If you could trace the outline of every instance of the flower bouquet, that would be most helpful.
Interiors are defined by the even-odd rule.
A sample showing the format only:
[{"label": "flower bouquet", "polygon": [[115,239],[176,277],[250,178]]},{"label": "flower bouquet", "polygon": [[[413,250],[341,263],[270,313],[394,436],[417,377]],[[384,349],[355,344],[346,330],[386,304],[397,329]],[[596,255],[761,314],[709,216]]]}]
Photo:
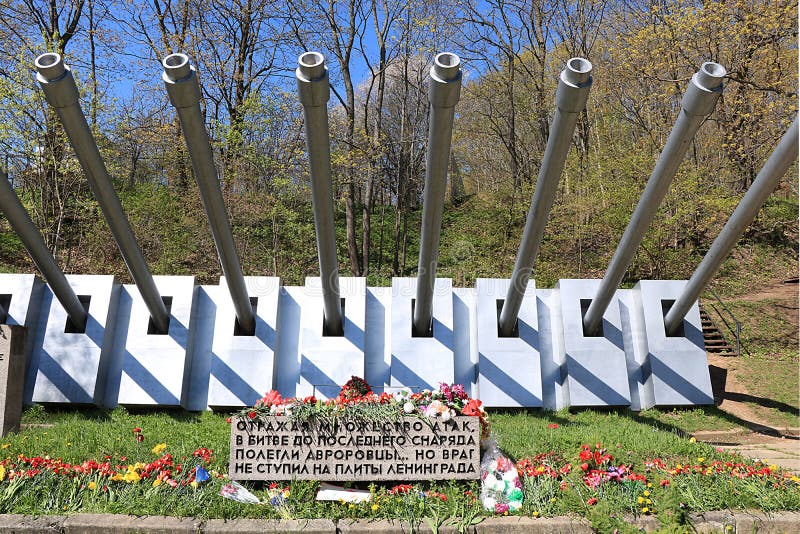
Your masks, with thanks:
[{"label": "flower bouquet", "polygon": [[488,447],[481,460],[481,500],[484,507],[498,514],[506,514],[521,509],[523,499],[522,484],[517,470],[513,462],[501,452],[496,442],[491,440]]},{"label": "flower bouquet", "polygon": [[384,392],[377,395],[363,378],[353,376],[342,388],[339,396],[326,400],[320,400],[313,396],[302,398],[284,398],[275,389],[269,392],[252,407],[243,409],[238,415],[244,418],[253,419],[265,416],[286,415],[297,421],[313,421],[318,420],[329,421],[336,418],[397,421],[404,416],[415,416],[431,421],[447,422],[460,415],[479,417],[482,438],[486,438],[490,430],[485,412],[480,400],[469,397],[463,385],[441,383],[437,389],[414,392],[407,387],[391,394]]}]

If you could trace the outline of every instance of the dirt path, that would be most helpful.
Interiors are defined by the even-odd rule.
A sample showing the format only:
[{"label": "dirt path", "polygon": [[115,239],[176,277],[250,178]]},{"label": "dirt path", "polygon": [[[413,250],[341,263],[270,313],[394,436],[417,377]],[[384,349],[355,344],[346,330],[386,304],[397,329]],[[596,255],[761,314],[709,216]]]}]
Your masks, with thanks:
[{"label": "dirt path", "polygon": [[[731,431],[700,431],[693,434],[698,440],[715,445],[723,449],[738,452],[748,457],[765,460],[796,473],[800,473],[800,427],[779,427],[768,423],[758,409],[744,401],[752,397],[746,388],[736,377],[736,358],[709,354],[708,359],[712,374],[712,385],[717,406],[731,416],[742,427]],[[787,362],[787,365],[797,366],[796,362]],[[724,377],[721,381],[719,375]]]},{"label": "dirt path", "polygon": [[[709,352],[707,355],[712,377],[712,386],[717,407],[729,414],[739,421],[741,425],[755,432],[776,437],[797,435],[800,427],[800,421],[792,427],[776,426],[769,422],[763,411],[768,408],[756,407],[746,401],[754,397],[744,384],[738,379],[741,363],[737,358],[720,356]],[[797,364],[793,362],[786,362],[786,366],[793,366],[797,373]]]},{"label": "dirt path", "polygon": [[[739,378],[743,372],[747,372],[746,362],[736,357],[725,357],[709,353],[708,358],[712,379],[715,401],[719,408],[731,416],[742,427],[731,431],[702,431],[694,434],[697,439],[730,450],[734,450],[752,458],[766,459],[794,472],[800,473],[800,417],[792,427],[777,426],[770,423],[765,411],[770,409],[768,405],[761,406],[746,402],[755,398]],[[798,285],[795,281],[778,281],[737,299],[755,302],[771,301],[769,306],[797,328],[798,322]],[[786,361],[786,372],[798,373],[798,362]]]}]

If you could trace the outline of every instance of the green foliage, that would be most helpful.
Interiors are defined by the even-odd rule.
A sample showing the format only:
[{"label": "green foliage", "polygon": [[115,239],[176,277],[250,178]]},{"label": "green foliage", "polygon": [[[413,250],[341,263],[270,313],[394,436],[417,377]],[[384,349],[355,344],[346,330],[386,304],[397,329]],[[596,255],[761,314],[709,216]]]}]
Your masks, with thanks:
[{"label": "green foliage", "polygon": [[12,231],[0,231],[0,258],[3,264],[13,264],[18,261],[20,256],[24,253],[24,247],[16,234]]},{"label": "green foliage", "polygon": [[[456,110],[449,187],[463,183],[463,190],[445,205],[437,275],[452,278],[455,286],[472,286],[477,277],[507,277],[511,274],[547,140],[558,74],[567,58],[581,53],[594,62],[595,75],[586,111],[580,116],[534,268],[537,287],[551,287],[561,278],[601,278],[675,121],[686,84],[701,62],[712,59],[729,68],[725,91],[711,117],[701,125],[622,282],[627,287],[642,279],[683,279],[694,270],[797,111],[796,2],[769,0],[766,8],[754,2],[676,2],[643,8],[623,3],[603,4],[603,16],[593,18],[600,4],[589,2],[574,13],[558,8],[536,22],[513,12],[490,45],[465,62],[464,92]],[[196,53],[212,149],[244,274],[280,276],[285,285],[301,285],[318,271],[301,108],[296,99],[294,81],[273,71],[296,49],[268,24],[254,24],[254,42],[269,44],[217,57],[220,34],[206,25],[231,6],[221,1],[214,16],[194,20],[198,14],[187,10],[188,41],[173,41],[182,32],[138,41],[180,44],[205,53]],[[361,271],[349,258],[359,255],[368,217],[370,239],[368,285],[390,285],[392,277],[416,275],[423,186],[428,101],[424,92],[429,49],[456,25],[467,40],[486,30],[479,19],[494,20],[499,4],[490,1],[471,14],[469,3],[431,11],[424,2],[406,4],[394,23],[387,18],[387,37],[403,27],[403,38],[388,38],[388,67],[375,77],[354,81],[354,132],[339,106],[330,105],[333,192],[340,272]],[[91,78],[78,56],[86,50],[91,32],[75,32],[66,56],[80,85],[82,106],[99,114],[92,127],[137,238],[155,274],[193,274],[202,283],[216,283],[221,271],[178,124],[156,80],[139,83],[128,97],[111,90],[92,94]],[[65,271],[117,275],[126,283],[130,277],[57,118],[31,80],[30,61],[35,53],[65,45],[64,34],[43,37],[37,29],[47,16],[33,11],[0,16],[0,99],[0,147],[27,208]],[[797,167],[793,165],[712,284],[723,296],[737,296],[774,278],[796,276],[798,247]],[[104,87],[109,71],[136,81],[144,74],[142,63],[128,62],[106,69],[107,45],[122,38],[108,20],[125,19],[128,11],[116,3],[107,19],[97,20],[98,85]],[[19,243],[0,221],[0,271],[34,270]],[[760,325],[747,349],[762,354],[792,350],[761,334]],[[591,41],[555,30],[566,23],[596,35]],[[335,68],[331,70],[334,102],[343,93]],[[141,11],[143,28],[155,21],[152,10]],[[261,65],[265,49],[274,50],[274,64]],[[540,32],[560,37],[537,42],[529,37]],[[375,50],[364,49],[365,58],[376,68]],[[295,37],[311,29],[299,21]],[[252,22],[264,14],[238,14]],[[85,6],[77,21],[82,28],[87,15]],[[53,28],[61,33],[66,12]],[[346,216],[347,198],[352,196],[352,213]],[[130,51],[145,57],[156,50]],[[369,5],[357,15],[371,17]]]}]

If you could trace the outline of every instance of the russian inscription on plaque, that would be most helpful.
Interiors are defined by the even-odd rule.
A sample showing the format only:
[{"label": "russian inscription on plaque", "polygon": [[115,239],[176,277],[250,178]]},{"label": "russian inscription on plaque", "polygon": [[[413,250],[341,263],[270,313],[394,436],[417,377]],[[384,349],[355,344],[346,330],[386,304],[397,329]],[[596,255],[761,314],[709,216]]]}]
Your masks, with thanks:
[{"label": "russian inscription on plaque", "polygon": [[232,419],[229,478],[236,480],[293,480],[348,481],[478,479],[479,473],[480,420],[476,417],[459,416],[447,421],[405,417],[397,421],[336,420],[307,422],[295,421],[285,415],[251,419],[240,417]]}]

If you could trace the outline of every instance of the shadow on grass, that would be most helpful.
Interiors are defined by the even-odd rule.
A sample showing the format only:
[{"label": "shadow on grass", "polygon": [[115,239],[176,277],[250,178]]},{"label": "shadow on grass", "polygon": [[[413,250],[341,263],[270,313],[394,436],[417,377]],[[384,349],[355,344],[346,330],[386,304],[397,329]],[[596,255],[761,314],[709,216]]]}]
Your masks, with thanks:
[{"label": "shadow on grass", "polygon": [[800,416],[798,409],[790,405],[774,400],[742,393],[730,392],[726,390],[727,378],[727,370],[713,365],[709,365],[716,413],[721,417],[730,422],[756,433],[768,436],[796,440],[800,440],[799,436],[784,433],[773,427],[744,419],[719,408],[720,404],[727,399],[736,402],[747,402],[796,416]]},{"label": "shadow on grass", "polygon": [[186,411],[180,407],[133,406],[112,408],[102,408],[91,405],[71,404],[34,404],[25,408],[22,415],[22,424],[32,426],[57,424],[79,413],[83,420],[94,422],[109,422],[118,418],[118,414],[141,415],[161,415],[168,417],[177,422],[195,422],[201,419],[203,412]]},{"label": "shadow on grass", "polygon": [[106,422],[112,420],[111,410],[96,407],[92,405],[78,404],[34,404],[24,408],[21,423],[25,425],[37,426],[38,425],[50,425],[60,423],[63,419],[71,417],[79,413],[83,419],[95,422]]}]

